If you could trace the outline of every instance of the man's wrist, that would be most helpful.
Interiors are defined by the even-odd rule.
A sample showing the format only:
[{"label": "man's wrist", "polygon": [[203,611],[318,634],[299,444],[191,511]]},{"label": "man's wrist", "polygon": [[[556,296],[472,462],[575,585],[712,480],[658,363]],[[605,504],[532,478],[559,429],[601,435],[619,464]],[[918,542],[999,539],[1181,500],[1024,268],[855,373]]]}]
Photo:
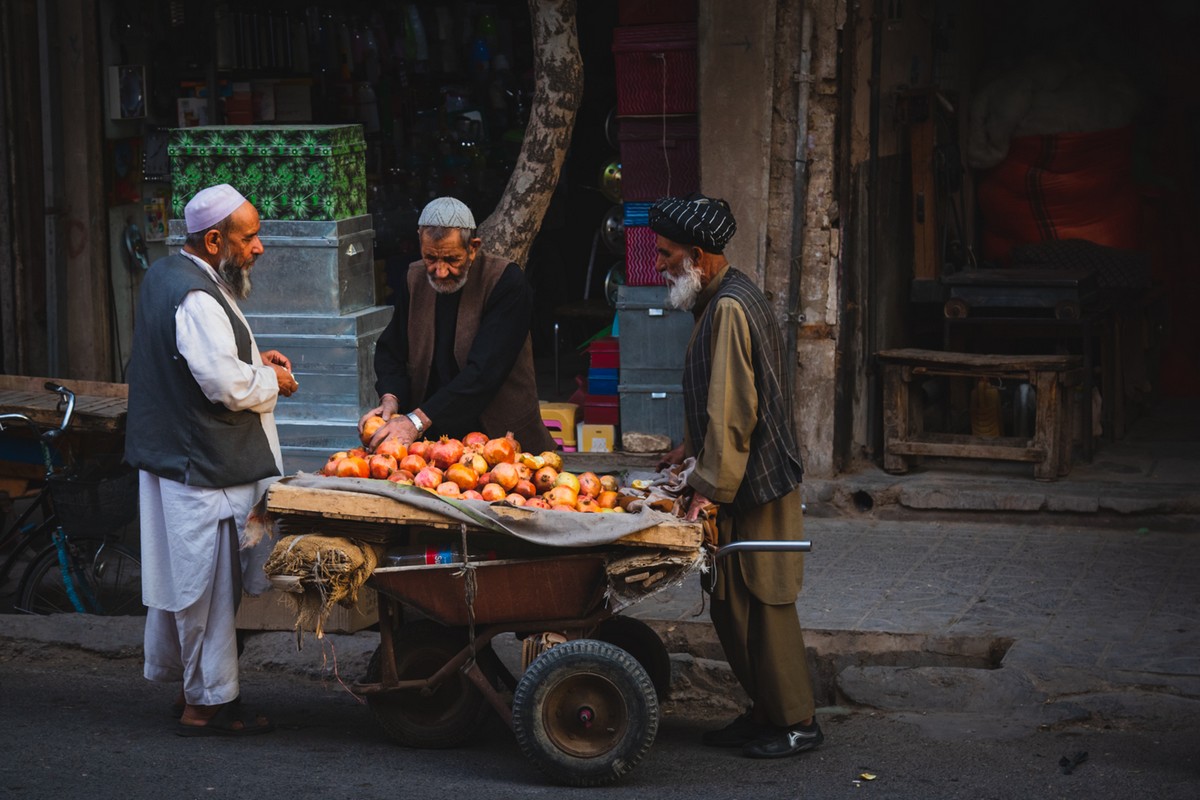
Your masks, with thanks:
[{"label": "man's wrist", "polygon": [[422,418],[413,410],[405,415],[413,425],[418,435],[422,434],[426,430],[428,426]]}]

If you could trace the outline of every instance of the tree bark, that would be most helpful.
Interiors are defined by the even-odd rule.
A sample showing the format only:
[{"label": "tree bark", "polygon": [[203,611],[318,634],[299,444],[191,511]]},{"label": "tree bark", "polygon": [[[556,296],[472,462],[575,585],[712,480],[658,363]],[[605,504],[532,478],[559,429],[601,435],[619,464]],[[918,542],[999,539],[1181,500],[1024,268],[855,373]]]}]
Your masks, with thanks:
[{"label": "tree bark", "polygon": [[523,268],[559,179],[570,141],[583,90],[583,72],[576,28],[576,0],[529,0],[534,54],[535,89],[522,148],[515,168],[495,210],[477,229],[488,252],[515,262]]}]

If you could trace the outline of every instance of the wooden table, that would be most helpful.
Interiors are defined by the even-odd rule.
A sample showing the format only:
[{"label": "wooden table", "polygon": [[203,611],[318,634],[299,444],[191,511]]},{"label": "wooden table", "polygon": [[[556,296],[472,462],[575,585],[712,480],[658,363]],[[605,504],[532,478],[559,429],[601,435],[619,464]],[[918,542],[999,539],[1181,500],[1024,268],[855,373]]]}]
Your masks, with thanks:
[{"label": "wooden table", "polygon": [[[100,453],[122,448],[126,421],[128,389],[126,384],[26,376],[0,375],[0,414],[21,413],[41,427],[53,427],[60,424],[63,412],[58,408],[59,395],[44,389],[45,383],[54,381],[76,393],[75,409],[66,438],[58,440],[56,447],[61,451],[82,453],[93,449]],[[23,458],[0,459],[0,491],[11,497],[23,494],[29,481],[41,479],[45,472],[39,456],[31,461]],[[10,434],[17,439],[32,441],[32,434],[20,423],[5,426],[4,437]]]},{"label": "wooden table", "polygon": [[96,433],[123,433],[127,410],[128,386],[124,384],[66,379],[20,376],[0,375],[0,413],[22,413],[41,426],[56,426],[61,422],[62,412],[58,407],[59,395],[45,389],[44,384],[49,381],[58,383],[73,391],[76,395],[75,411],[71,424],[71,430]]},{"label": "wooden table", "polygon": [[[1082,380],[1082,357],[1064,356],[974,354],[914,349],[897,349],[878,352],[877,357],[883,373],[884,411],[884,469],[891,473],[906,473],[912,457],[933,456],[1024,461],[1034,463],[1034,477],[1043,480],[1053,480],[1069,473],[1072,424],[1072,388]],[[953,379],[995,379],[1015,383],[1028,382],[1037,392],[1035,428],[1032,438],[1014,437],[985,438],[971,435],[925,432],[924,427],[924,391],[909,389],[913,383],[931,377],[943,377]]]}]

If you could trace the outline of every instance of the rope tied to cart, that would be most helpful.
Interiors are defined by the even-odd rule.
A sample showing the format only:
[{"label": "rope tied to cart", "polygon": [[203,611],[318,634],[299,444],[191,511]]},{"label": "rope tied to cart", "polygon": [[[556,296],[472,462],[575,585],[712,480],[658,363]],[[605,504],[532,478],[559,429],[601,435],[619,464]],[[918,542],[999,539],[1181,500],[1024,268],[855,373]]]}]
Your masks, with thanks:
[{"label": "rope tied to cart", "polygon": [[464,597],[467,611],[468,627],[468,644],[470,652],[470,657],[464,666],[464,670],[468,668],[475,662],[476,656],[475,638],[476,640],[474,603],[477,595],[477,579],[476,572],[477,566],[471,562],[467,536],[468,528],[467,523],[460,523],[460,530],[463,562],[460,569],[454,574],[464,576]]}]

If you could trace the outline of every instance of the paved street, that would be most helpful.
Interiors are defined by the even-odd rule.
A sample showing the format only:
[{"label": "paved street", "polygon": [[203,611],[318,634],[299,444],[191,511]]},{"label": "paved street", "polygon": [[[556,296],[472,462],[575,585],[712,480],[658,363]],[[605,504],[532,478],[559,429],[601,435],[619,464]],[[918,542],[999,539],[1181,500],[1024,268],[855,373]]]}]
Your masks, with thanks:
[{"label": "paved street", "polygon": [[[808,638],[828,744],[812,756],[764,765],[697,746],[699,732],[730,717],[740,702],[702,607],[695,578],[630,610],[657,628],[673,653],[673,691],[658,743],[624,786],[589,793],[589,797],[909,797],[1193,797],[1200,780],[1200,555],[1195,534],[1002,523],[888,522],[810,517],[805,535],[813,541],[800,607]],[[331,635],[326,646],[309,636],[299,653],[291,633],[252,634],[245,655],[246,697],[272,711],[283,729],[259,742],[183,742],[170,734],[170,689],[140,680],[140,621],[69,616],[53,619],[7,616],[0,625],[0,704],[8,721],[0,738],[7,751],[26,754],[5,769],[0,791],[27,798],[24,764],[53,774],[54,796],[74,797],[98,775],[127,797],[280,795],[284,786],[302,786],[321,796],[384,797],[399,779],[415,798],[459,795],[532,796],[551,791],[498,723],[472,748],[442,753],[398,749],[337,682],[360,677],[378,634]],[[141,790],[139,766],[148,757],[175,764],[168,794]],[[1069,777],[1058,771],[1058,758],[1086,750],[1090,759]],[[27,743],[48,739],[63,745],[30,751]],[[188,795],[192,780],[214,789]],[[235,789],[226,766],[248,783]],[[858,777],[864,770],[880,777],[867,784]]]}]

